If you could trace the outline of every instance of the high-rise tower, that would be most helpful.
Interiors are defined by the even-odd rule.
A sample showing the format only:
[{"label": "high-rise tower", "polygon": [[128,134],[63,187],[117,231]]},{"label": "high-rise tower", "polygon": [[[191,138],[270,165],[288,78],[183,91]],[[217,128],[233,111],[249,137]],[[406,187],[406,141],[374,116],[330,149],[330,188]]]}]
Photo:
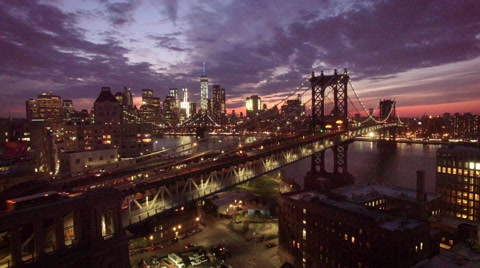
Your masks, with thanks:
[{"label": "high-rise tower", "polygon": [[223,87],[222,89],[220,85],[213,85],[213,101],[212,118],[216,123],[221,125],[226,122],[223,121],[226,117],[225,95],[225,90]]},{"label": "high-rise tower", "polygon": [[202,76],[200,77],[201,97],[201,110],[202,114],[203,114],[207,113],[208,109],[208,79],[206,75],[206,70],[205,63],[203,63],[203,67]]},{"label": "high-rise tower", "polygon": [[246,98],[246,109],[247,117],[252,117],[258,114],[261,109],[261,98],[257,95],[253,95],[251,96]]},{"label": "high-rise tower", "polygon": [[188,90],[187,88],[183,88],[182,90],[183,98],[182,102],[180,103],[180,107],[185,113],[185,117],[188,118],[190,117],[190,105],[188,95]]},{"label": "high-rise tower", "polygon": [[132,94],[130,90],[130,88],[128,88],[125,86],[122,92],[122,97],[123,105],[128,106],[126,107],[132,108],[133,106],[133,99]]}]

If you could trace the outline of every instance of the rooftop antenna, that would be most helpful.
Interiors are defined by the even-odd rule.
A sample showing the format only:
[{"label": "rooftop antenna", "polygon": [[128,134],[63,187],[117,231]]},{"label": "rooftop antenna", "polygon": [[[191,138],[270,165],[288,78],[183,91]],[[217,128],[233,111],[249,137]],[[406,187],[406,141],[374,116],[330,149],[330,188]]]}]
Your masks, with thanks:
[{"label": "rooftop antenna", "polygon": [[206,69],[205,62],[203,62],[203,71],[202,76],[206,76]]}]

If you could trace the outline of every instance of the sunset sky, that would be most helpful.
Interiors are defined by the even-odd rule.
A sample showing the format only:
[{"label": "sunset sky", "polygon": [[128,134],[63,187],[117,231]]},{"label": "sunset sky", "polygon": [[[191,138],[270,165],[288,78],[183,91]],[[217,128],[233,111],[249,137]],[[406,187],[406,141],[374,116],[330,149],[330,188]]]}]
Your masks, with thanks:
[{"label": "sunset sky", "polygon": [[334,69],[348,69],[353,87],[366,107],[375,108],[380,99],[396,99],[399,116],[441,115],[445,112],[480,114],[480,0],[451,1],[445,0],[418,1],[408,0],[385,1],[259,0],[148,0],[119,1],[99,0],[54,0],[36,1],[2,0],[0,4],[0,84],[1,97],[0,117],[25,117],[25,101],[47,91],[73,101],[76,110],[91,109],[103,85],[111,88],[113,93],[122,90],[124,86],[131,88],[138,108],[141,103],[141,89],[151,88],[156,96],[164,100],[169,88],[188,88],[193,102],[199,103],[202,62],[206,63],[211,95],[212,85],[219,84],[226,89],[228,111],[245,111],[245,97],[257,94],[270,106],[304,82],[314,71],[332,75]]}]

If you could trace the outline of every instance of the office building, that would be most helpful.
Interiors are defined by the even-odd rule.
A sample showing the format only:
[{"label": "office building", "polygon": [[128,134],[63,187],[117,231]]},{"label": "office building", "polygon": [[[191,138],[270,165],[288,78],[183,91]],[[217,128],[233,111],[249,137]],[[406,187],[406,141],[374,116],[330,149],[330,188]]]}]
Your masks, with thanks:
[{"label": "office building", "polygon": [[194,102],[190,102],[189,107],[190,105],[190,112],[191,116],[193,116],[197,114],[197,103]]},{"label": "office building", "polygon": [[393,216],[381,210],[373,209],[358,203],[351,202],[343,198],[309,191],[300,191],[281,194],[279,220],[279,245],[278,252],[281,263],[289,263],[297,267],[410,267],[438,253],[439,249],[438,244],[439,238],[437,234],[432,231],[428,223],[420,220],[406,217]]},{"label": "office building", "polygon": [[437,154],[436,163],[437,167],[436,174],[436,192],[442,195],[441,212],[447,215],[476,222],[480,222],[480,151],[477,147],[459,146],[443,147],[437,150]]},{"label": "office building", "polygon": [[156,119],[156,111],[157,113],[159,106],[155,107],[155,99],[153,96],[153,91],[149,89],[142,89],[142,104],[140,108],[139,115],[140,118],[142,122],[147,123],[155,123]]},{"label": "office building", "polygon": [[128,88],[125,86],[122,92],[122,103],[125,107],[126,106],[130,108],[133,108],[133,99],[132,94],[130,88]]},{"label": "office building", "polygon": [[284,118],[288,119],[302,116],[303,115],[305,111],[305,106],[301,103],[300,94],[297,99],[291,100],[287,100],[281,107],[281,113],[283,117]]},{"label": "office building", "polygon": [[71,126],[77,128],[78,149],[79,151],[92,150],[102,150],[114,148],[118,148],[118,154],[123,158],[135,157],[152,152],[153,148],[151,134],[152,136],[152,128],[151,124],[135,123],[130,124],[108,124],[102,125],[98,124],[88,125],[83,125]]},{"label": "office building", "polygon": [[200,78],[201,102],[200,106],[202,115],[203,114],[208,113],[208,78],[206,75],[206,70],[205,63],[203,63],[202,75]]},{"label": "office building", "polygon": [[213,97],[212,118],[217,124],[222,125],[226,124],[226,117],[225,90],[223,87],[222,89],[220,85],[213,85]]},{"label": "office building", "polygon": [[189,101],[188,90],[187,88],[183,88],[182,91],[182,100],[180,103],[180,121],[182,121],[182,122],[191,116],[190,103]]},{"label": "office building", "polygon": [[77,174],[79,175],[87,169],[112,163],[118,161],[118,148],[112,148],[110,149],[99,150],[79,151],[72,151],[59,153],[60,169],[60,174],[68,173]]},{"label": "office building", "polygon": [[180,106],[180,99],[178,93],[178,89],[176,88],[170,88],[169,91],[169,96],[171,96],[175,98],[175,108],[179,108]]},{"label": "office building", "polygon": [[27,118],[30,121],[34,119],[45,119],[45,123],[50,125],[55,124],[61,124],[63,120],[62,117],[62,104],[61,97],[50,93],[43,93],[37,96],[37,100],[30,99],[26,101],[26,110]]},{"label": "office building", "polygon": [[447,138],[459,139],[464,140],[473,140],[475,141],[479,139],[480,116],[469,113],[465,113],[462,115],[458,113],[453,114],[445,113],[443,116],[443,121],[441,125],[446,130],[445,134]]},{"label": "office building", "polygon": [[63,100],[62,107],[62,112],[63,122],[66,123],[71,121],[74,116],[75,112],[72,100]]},{"label": "office building", "polygon": [[117,124],[121,123],[122,118],[122,114],[120,104],[111,92],[109,87],[102,87],[101,91],[94,103],[94,108],[95,124]]},{"label": "office building", "polygon": [[177,126],[178,122],[176,103],[175,97],[171,96],[167,96],[164,102],[163,109],[163,116],[165,125],[171,127]]},{"label": "office building", "polygon": [[251,96],[246,98],[246,111],[247,117],[252,117],[259,114],[258,113],[261,111],[262,104],[261,103],[261,98],[257,95],[253,95]]},{"label": "office building", "polygon": [[153,101],[153,91],[149,89],[142,89],[142,105],[151,105]]}]

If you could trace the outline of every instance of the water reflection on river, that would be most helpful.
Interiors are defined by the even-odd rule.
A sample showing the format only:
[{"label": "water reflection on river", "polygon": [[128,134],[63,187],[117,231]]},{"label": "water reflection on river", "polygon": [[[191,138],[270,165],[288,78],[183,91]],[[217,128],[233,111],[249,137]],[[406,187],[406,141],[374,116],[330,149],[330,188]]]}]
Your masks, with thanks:
[{"label": "water reflection on river", "polygon": [[[412,189],[416,189],[416,170],[425,170],[426,180],[426,190],[429,192],[435,192],[435,165],[436,151],[442,145],[429,145],[398,143],[396,152],[388,155],[380,154],[375,142],[357,141],[348,146],[348,172],[355,177],[355,183],[363,183],[374,182],[383,183],[393,186],[398,186]],[[303,178],[298,176],[300,170],[305,171],[304,174],[310,169],[311,162],[309,157],[284,168],[287,178],[292,178],[303,187]],[[333,167],[333,159],[332,150],[328,149],[325,154],[326,168],[327,171],[332,171]]]}]

